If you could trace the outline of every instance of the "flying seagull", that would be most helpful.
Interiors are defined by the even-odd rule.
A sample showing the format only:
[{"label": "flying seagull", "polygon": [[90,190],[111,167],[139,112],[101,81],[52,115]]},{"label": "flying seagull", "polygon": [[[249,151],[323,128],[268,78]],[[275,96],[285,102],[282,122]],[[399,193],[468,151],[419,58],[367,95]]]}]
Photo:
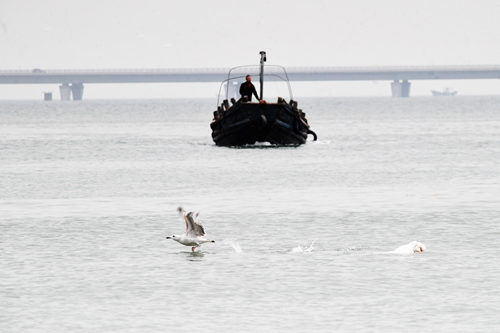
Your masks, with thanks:
[{"label": "flying seagull", "polygon": [[177,235],[167,236],[166,239],[172,239],[178,242],[183,245],[192,247],[192,252],[194,252],[196,248],[201,246],[201,244],[211,242],[215,243],[215,240],[210,240],[204,237],[205,235],[204,227],[201,221],[197,220],[198,213],[188,212],[187,214],[182,207],[178,207],[179,214],[182,214],[186,223],[186,231],[181,235]]}]

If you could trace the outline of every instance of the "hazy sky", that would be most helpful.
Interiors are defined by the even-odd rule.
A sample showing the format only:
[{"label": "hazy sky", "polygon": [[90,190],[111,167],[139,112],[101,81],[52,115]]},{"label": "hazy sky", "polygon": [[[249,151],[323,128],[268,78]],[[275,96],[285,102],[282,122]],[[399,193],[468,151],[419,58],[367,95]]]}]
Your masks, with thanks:
[{"label": "hazy sky", "polygon": [[[279,64],[286,67],[305,66],[356,66],[435,65],[500,64],[500,0],[461,1],[435,0],[431,1],[381,0],[274,0],[255,0],[244,2],[229,0],[143,0],[139,1],[111,0],[45,0],[0,0],[0,69],[97,69],[122,68],[224,67],[258,63],[260,49],[267,52],[269,64]],[[132,85],[120,88],[103,85],[85,85],[84,98],[103,98],[107,94],[116,97],[124,90],[138,91],[137,96],[152,97],[146,91],[158,97],[183,94],[192,86],[203,97],[212,97],[211,84],[162,84]],[[299,84],[302,90],[313,87],[321,95],[357,95],[390,95],[389,82],[339,83],[316,82],[308,85],[304,83]],[[500,92],[499,80],[474,81],[429,81],[412,83],[412,95],[429,94],[429,85],[439,89],[450,83],[463,89],[463,93]],[[0,85],[0,99],[23,98],[41,99],[40,90],[52,90],[59,96],[57,85],[13,86]],[[32,91],[36,91],[36,96],[25,96]]]}]

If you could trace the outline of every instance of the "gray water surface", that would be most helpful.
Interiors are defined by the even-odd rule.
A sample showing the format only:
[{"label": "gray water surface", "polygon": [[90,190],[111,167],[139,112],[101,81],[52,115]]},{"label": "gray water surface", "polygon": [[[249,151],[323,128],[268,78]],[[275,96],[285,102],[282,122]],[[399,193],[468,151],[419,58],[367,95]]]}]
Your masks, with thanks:
[{"label": "gray water surface", "polygon": [[[456,97],[450,98],[363,98],[307,99],[299,102],[319,140],[299,147],[276,147],[263,145],[241,148],[216,147],[211,139],[209,125],[215,106],[213,100],[169,100],[48,102],[0,101],[0,325],[3,332],[338,332],[492,332],[500,330],[500,297],[498,260],[500,228],[500,97]],[[199,212],[208,234],[216,243],[205,244],[195,252],[164,237],[184,232],[184,223],[175,209],[179,206]],[[415,239],[427,245],[427,252],[400,256],[390,251]]]}]

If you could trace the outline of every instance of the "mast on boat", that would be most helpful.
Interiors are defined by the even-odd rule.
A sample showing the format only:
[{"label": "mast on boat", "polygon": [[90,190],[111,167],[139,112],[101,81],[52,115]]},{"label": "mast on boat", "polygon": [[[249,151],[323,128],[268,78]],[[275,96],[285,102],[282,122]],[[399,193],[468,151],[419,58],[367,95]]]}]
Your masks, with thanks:
[{"label": "mast on boat", "polygon": [[264,73],[264,62],[266,62],[266,52],[264,51],[260,51],[261,58],[260,63],[260,99],[263,100],[263,91]]}]

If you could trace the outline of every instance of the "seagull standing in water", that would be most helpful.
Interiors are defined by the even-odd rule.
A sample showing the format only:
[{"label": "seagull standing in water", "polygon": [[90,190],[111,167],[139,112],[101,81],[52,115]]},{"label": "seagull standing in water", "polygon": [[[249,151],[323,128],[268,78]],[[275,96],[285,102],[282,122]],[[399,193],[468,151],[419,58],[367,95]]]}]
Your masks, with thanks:
[{"label": "seagull standing in water", "polygon": [[181,235],[177,235],[167,236],[166,239],[172,239],[178,242],[183,245],[187,246],[191,246],[192,252],[194,252],[196,248],[201,246],[201,244],[210,242],[215,243],[215,240],[210,240],[204,237],[205,233],[203,224],[197,219],[198,213],[195,214],[191,212],[186,213],[182,207],[178,207],[178,211],[183,215],[186,225],[186,231]]}]

